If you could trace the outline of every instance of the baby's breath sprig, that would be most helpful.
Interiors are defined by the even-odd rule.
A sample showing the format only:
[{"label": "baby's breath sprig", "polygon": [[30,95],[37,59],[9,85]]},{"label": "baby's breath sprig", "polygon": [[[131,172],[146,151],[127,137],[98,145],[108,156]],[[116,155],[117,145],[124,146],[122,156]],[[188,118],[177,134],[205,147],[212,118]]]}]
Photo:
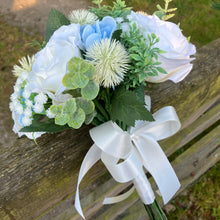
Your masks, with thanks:
[{"label": "baby's breath sprig", "polygon": [[95,1],[91,1],[98,6],[98,8],[90,7],[90,9],[89,11],[94,13],[100,20],[104,17],[106,16],[110,16],[114,18],[120,17],[126,20],[127,14],[128,16],[131,12],[132,7],[126,7],[125,1],[119,0],[115,0],[117,1],[113,2],[113,6],[105,6],[107,5],[101,6],[102,0],[93,0]]},{"label": "baby's breath sprig", "polygon": [[145,39],[140,30],[135,23],[129,25],[129,33],[124,32],[122,36],[122,41],[129,53],[130,64],[128,68],[129,74],[126,75],[123,82],[127,89],[132,88],[139,87],[137,86],[145,85],[145,80],[150,76],[157,76],[159,72],[166,74],[166,72],[163,68],[159,67],[161,63],[157,61],[158,59],[158,54],[166,52],[156,47],[155,48],[155,44],[159,42],[159,38],[154,34],[148,35],[148,40]]}]

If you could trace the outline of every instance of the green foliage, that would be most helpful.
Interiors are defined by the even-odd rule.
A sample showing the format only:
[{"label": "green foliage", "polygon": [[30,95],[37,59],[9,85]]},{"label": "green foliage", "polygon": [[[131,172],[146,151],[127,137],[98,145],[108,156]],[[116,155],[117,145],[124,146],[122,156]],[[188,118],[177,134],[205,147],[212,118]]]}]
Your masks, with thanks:
[{"label": "green foliage", "polygon": [[157,76],[158,72],[166,74],[166,72],[163,68],[159,67],[161,63],[157,61],[158,59],[158,54],[165,52],[153,46],[159,42],[159,38],[154,34],[148,35],[148,40],[146,40],[137,26],[135,22],[129,26],[129,33],[123,33],[122,37],[122,41],[125,46],[130,54],[130,58],[129,73],[125,77],[124,82],[123,82],[127,89],[132,88],[138,87],[145,84],[144,80],[148,78],[148,76]]},{"label": "green foliage", "polygon": [[212,8],[218,10],[220,10],[220,2],[212,2]]},{"label": "green foliage", "polygon": [[38,46],[39,50],[39,51],[45,47],[46,45],[46,41],[43,41],[42,45],[39,41],[36,40],[34,40],[31,42],[27,44],[34,47],[37,46]]},{"label": "green foliage", "polygon": [[154,14],[158,16],[159,18],[163,20],[167,20],[173,17],[176,14],[167,14],[173,12],[177,10],[177,8],[174,8],[168,9],[169,3],[173,0],[164,0],[165,4],[164,10],[158,3],[157,7],[158,11],[157,10]]},{"label": "green foliage", "polygon": [[70,22],[65,16],[65,15],[55,9],[51,9],[51,10],[48,17],[46,29],[45,41],[48,42],[50,38],[56,30],[60,27],[64,25],[69,25],[70,23]]},{"label": "green foliage", "polygon": [[72,94],[75,93],[81,94],[83,98],[90,100],[93,100],[98,95],[99,89],[99,85],[95,82],[92,79],[93,76],[95,72],[95,68],[90,64],[86,61],[82,59],[77,57],[73,57],[69,62],[68,66],[68,70],[69,72],[64,76],[63,80],[63,84],[67,89],[72,90]]},{"label": "green foliage", "polygon": [[97,16],[100,20],[104,17],[106,16],[110,16],[114,18],[121,17],[125,19],[126,19],[127,15],[129,15],[131,12],[131,7],[126,7],[125,1],[119,0],[115,0],[117,1],[113,2],[113,6],[107,6],[105,5],[101,6],[102,0],[93,0],[95,1],[91,1],[98,6],[98,8],[90,7],[90,11],[97,15]]},{"label": "green foliage", "polygon": [[99,86],[95,81],[91,80],[90,80],[87,85],[83,88],[82,87],[81,93],[83,98],[90,100],[93,100],[98,94],[99,90]]},{"label": "green foliage", "polygon": [[43,132],[52,133],[59,132],[65,130],[69,128],[67,125],[62,126],[55,124],[55,123],[54,119],[50,119],[48,118],[44,115],[39,114],[35,114],[33,117],[32,124],[29,126],[25,127],[20,130],[20,132]]},{"label": "green foliage", "polygon": [[70,89],[85,88],[92,79],[93,76],[95,71],[95,68],[86,61],[78,57],[74,57],[69,61],[68,66],[68,73],[64,76],[63,81],[64,86],[68,89]]},{"label": "green foliage", "polygon": [[123,87],[116,89],[115,91],[111,101],[111,110],[110,115],[112,120],[117,123],[121,128],[125,130],[130,126],[134,126],[136,120],[141,120],[152,121],[154,120],[152,115],[145,107],[145,103],[139,101],[141,100],[137,99],[138,94],[135,90],[133,91],[129,91],[127,90]]}]

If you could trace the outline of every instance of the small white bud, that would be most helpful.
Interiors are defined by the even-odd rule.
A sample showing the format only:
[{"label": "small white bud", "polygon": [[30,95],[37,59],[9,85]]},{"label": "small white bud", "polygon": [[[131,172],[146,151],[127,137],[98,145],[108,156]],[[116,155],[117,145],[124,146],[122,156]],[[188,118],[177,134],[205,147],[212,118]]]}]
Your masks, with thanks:
[{"label": "small white bud", "polygon": [[41,103],[35,103],[34,107],[33,108],[35,113],[42,113],[44,109],[44,105]]},{"label": "small white bud", "polygon": [[42,93],[40,93],[36,96],[35,96],[34,100],[36,103],[40,103],[45,104],[46,103],[48,99],[46,95]]},{"label": "small white bud", "polygon": [[26,117],[31,117],[32,115],[32,110],[30,108],[26,108],[24,111],[25,118]]},{"label": "small white bud", "polygon": [[22,118],[22,122],[24,126],[28,126],[32,124],[32,119],[31,121],[30,117],[25,116]]},{"label": "small white bud", "polygon": [[23,96],[26,100],[27,99],[29,98],[31,94],[30,90],[26,87],[25,87],[23,92]]},{"label": "small white bud", "polygon": [[18,102],[15,108],[15,110],[18,114],[22,114],[23,112],[23,106],[19,103]]},{"label": "small white bud", "polygon": [[56,115],[51,112],[50,109],[47,109],[46,112],[47,117],[50,118],[55,118]]},{"label": "small white bud", "polygon": [[33,105],[32,101],[28,99],[24,101],[26,102],[25,103],[28,108],[31,108]]}]

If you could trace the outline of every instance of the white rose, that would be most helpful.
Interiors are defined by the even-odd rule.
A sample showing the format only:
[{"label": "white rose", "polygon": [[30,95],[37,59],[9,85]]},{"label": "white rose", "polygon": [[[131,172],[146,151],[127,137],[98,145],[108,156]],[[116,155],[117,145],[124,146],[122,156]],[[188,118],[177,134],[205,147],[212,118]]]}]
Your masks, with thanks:
[{"label": "white rose", "polygon": [[143,15],[132,12],[132,21],[136,22],[138,26],[143,32],[145,38],[147,39],[147,35],[153,33],[161,39],[155,46],[162,50],[166,51],[166,53],[160,54],[159,53],[158,60],[161,64],[160,67],[164,68],[168,74],[163,74],[161,73],[157,76],[150,76],[146,81],[155,82],[162,82],[169,79],[176,83],[184,79],[192,69],[193,65],[190,62],[195,58],[190,58],[190,56],[196,53],[196,49],[194,45],[188,42],[187,38],[183,35],[179,27],[175,24],[171,22],[160,20],[156,15],[150,16]]},{"label": "white rose", "polygon": [[67,26],[63,26],[56,30],[44,48],[35,55],[35,61],[32,68],[32,72],[29,75],[28,82],[29,80],[30,88],[31,92],[42,92],[46,93],[53,99],[62,93],[66,89],[62,84],[62,80],[67,71],[68,64],[69,60],[73,57],[79,57],[80,55],[81,40],[80,35],[80,24],[72,24]]}]

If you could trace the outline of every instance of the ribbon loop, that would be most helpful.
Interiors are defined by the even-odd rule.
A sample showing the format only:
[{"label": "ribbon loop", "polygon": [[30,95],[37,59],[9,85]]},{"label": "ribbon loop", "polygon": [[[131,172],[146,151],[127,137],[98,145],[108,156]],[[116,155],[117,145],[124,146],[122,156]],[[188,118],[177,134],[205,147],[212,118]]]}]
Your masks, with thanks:
[{"label": "ribbon loop", "polygon": [[[75,202],[75,206],[78,212],[84,217],[81,209],[79,197],[79,184],[83,177],[94,164],[100,159],[101,159],[115,180],[121,183],[132,181],[142,201],[146,204],[150,204],[154,202],[155,197],[152,189],[142,167],[145,167],[150,172],[156,183],[159,189],[164,202],[166,204],[181,186],[175,173],[166,156],[157,141],[168,137],[177,132],[180,128],[180,123],[174,108],[170,106],[166,106],[153,114],[155,121],[151,122],[142,121],[138,121],[135,127],[130,128],[128,132],[124,132],[118,125],[110,121],[103,124],[90,130],[90,135],[94,142],[94,144],[87,154],[82,164],[79,175]],[[121,201],[129,196],[133,192],[133,188],[127,192],[117,197],[109,198],[105,199],[104,203],[108,204]],[[148,103],[145,103],[150,107],[150,99],[146,99]]]}]

